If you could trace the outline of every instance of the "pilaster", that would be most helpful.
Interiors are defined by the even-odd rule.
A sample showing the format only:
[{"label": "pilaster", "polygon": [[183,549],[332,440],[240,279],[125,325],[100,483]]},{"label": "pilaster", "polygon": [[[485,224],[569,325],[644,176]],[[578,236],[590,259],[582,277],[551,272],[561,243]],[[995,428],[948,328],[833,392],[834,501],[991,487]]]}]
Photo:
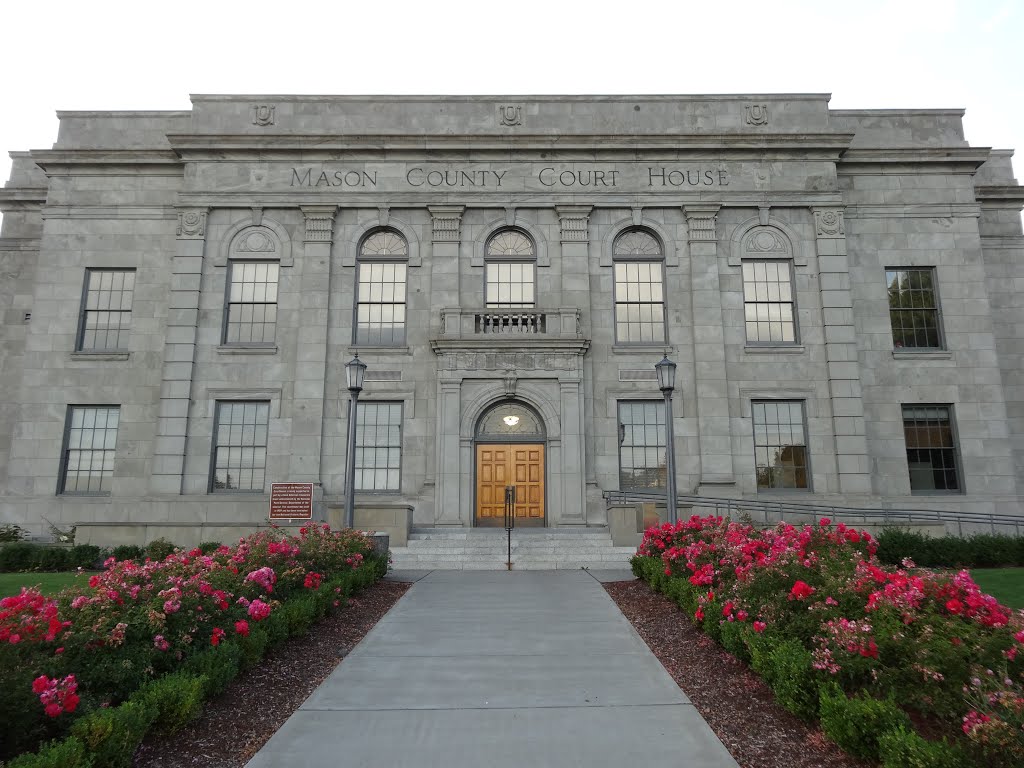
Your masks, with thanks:
[{"label": "pilaster", "polygon": [[870,465],[866,441],[864,412],[849,277],[849,268],[843,211],[838,208],[814,208],[818,268],[831,407],[833,416],[833,431],[838,469],[839,492],[846,494],[871,494]]},{"label": "pilaster", "polygon": [[[683,210],[687,220],[691,270],[691,297],[693,312],[694,361],[701,473],[700,486],[720,486],[735,483],[732,452],[722,305],[719,273],[716,222],[719,205],[685,205]],[[682,400],[688,393],[677,391],[676,400]]]},{"label": "pilaster", "polygon": [[176,234],[176,250],[171,266],[171,280],[156,439],[154,450],[154,466],[149,489],[156,494],[182,494],[182,487],[198,328],[200,292],[205,251],[207,208],[189,208],[179,210]]},{"label": "pilaster", "polygon": [[279,481],[321,483],[321,464],[328,339],[329,290],[324,289],[330,282],[330,256],[337,205],[311,205],[300,207],[305,220],[304,247],[298,290],[300,294],[301,330],[297,339],[294,378],[291,447],[287,477],[281,477]]},{"label": "pilaster", "polygon": [[461,240],[461,219],[466,206],[451,205],[449,206],[427,206],[432,218],[432,252],[430,277],[431,283],[431,307],[446,306],[455,307],[460,306],[459,287],[459,252]]},{"label": "pilaster", "polygon": [[461,381],[439,379],[437,391],[437,432],[436,441],[437,463],[437,476],[435,514],[435,525],[463,525],[460,502],[461,483],[464,475],[470,475],[473,460],[471,444],[468,451],[470,456],[463,455],[460,433]]}]

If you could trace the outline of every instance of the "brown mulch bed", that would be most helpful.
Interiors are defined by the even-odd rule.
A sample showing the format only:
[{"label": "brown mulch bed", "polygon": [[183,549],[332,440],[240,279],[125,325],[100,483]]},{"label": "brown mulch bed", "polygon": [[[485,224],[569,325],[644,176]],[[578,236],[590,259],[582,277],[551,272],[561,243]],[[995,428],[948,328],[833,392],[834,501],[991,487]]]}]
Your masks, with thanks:
[{"label": "brown mulch bed", "polygon": [[671,600],[653,590],[643,581],[605,583],[605,588],[623,613],[740,765],[746,768],[863,768],[868,764],[849,756],[828,740],[819,729],[796,718],[776,703],[768,686],[742,662],[725,651],[693,624]]},{"label": "brown mulch bed", "polygon": [[345,608],[315,625],[308,636],[289,640],[269,653],[260,664],[237,677],[218,698],[207,702],[201,717],[181,731],[169,737],[147,738],[135,753],[133,768],[201,766],[205,768],[241,768],[252,757],[406,591],[412,584],[380,581],[349,600]]}]

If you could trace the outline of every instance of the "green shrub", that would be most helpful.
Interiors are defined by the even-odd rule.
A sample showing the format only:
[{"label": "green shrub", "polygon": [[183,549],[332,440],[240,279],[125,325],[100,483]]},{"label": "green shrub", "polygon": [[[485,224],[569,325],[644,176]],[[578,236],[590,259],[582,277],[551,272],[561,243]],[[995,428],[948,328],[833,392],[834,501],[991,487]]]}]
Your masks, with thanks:
[{"label": "green shrub", "polygon": [[202,542],[198,545],[198,549],[205,555],[209,555],[215,552],[221,545],[221,543],[216,541],[209,541],[205,542]]},{"label": "green shrub", "polygon": [[752,631],[743,635],[744,642],[747,647],[751,667],[766,684],[771,685],[774,679],[775,667],[771,654],[775,643],[780,641],[778,637],[765,633],[760,634]]},{"label": "green shrub", "polygon": [[93,765],[91,757],[87,753],[85,745],[76,738],[72,737],[59,741],[52,742],[41,749],[38,753],[22,755],[6,763],[7,768],[89,768]]},{"label": "green shrub", "polygon": [[38,556],[36,551],[42,548],[38,545],[25,542],[14,542],[0,548],[0,572],[24,572],[32,569]]},{"label": "green shrub", "polygon": [[140,702],[145,706],[153,708],[155,715],[153,726],[154,730],[167,734],[175,733],[200,714],[202,708],[207,681],[204,677],[191,675],[185,672],[178,672],[147,683],[130,700]]},{"label": "green shrub", "polygon": [[788,711],[804,720],[813,720],[818,713],[819,684],[814,672],[811,653],[795,640],[784,640],[775,644],[769,651],[767,662],[772,668],[770,685],[779,703]]},{"label": "green shrub", "polygon": [[161,561],[171,554],[175,551],[175,547],[171,542],[161,536],[147,544],[145,548],[145,555],[154,561]]},{"label": "green shrub", "polygon": [[238,636],[238,641],[241,652],[241,661],[243,669],[251,667],[259,662],[262,658],[269,643],[269,638],[267,632],[253,622],[249,622],[250,629],[248,636]]},{"label": "green shrub", "polygon": [[144,556],[144,551],[141,547],[134,545],[122,545],[114,547],[111,554],[117,561],[128,560],[141,560]]},{"label": "green shrub", "polygon": [[861,694],[849,699],[836,685],[821,689],[820,716],[822,729],[828,737],[844,750],[860,758],[877,761],[880,757],[879,739],[884,733],[902,728],[908,731],[911,726],[908,716],[891,700],[880,700]]},{"label": "green shrub", "polygon": [[56,734],[47,730],[51,724],[41,720],[39,714],[41,707],[38,696],[32,692],[32,681],[40,673],[17,654],[19,646],[4,644],[0,649],[0,672],[1,687],[0,692],[0,761],[25,751],[36,749],[41,741]]},{"label": "green shrub", "polygon": [[730,653],[737,658],[745,662],[749,663],[750,659],[750,654],[744,639],[744,633],[747,631],[745,623],[737,621],[726,622],[721,625],[720,633],[722,646]]},{"label": "green shrub", "polygon": [[878,739],[879,750],[883,768],[973,768],[976,764],[963,751],[959,746],[944,742],[929,742],[912,730],[899,726],[880,735]]},{"label": "green shrub", "polygon": [[15,524],[5,524],[0,526],[0,542],[12,542],[19,541],[27,537],[27,531]]},{"label": "green shrub", "polygon": [[69,558],[70,550],[62,547],[42,546],[38,546],[36,553],[36,558],[33,564],[33,570],[44,571],[63,571],[69,568]]},{"label": "green shrub", "polygon": [[316,605],[311,595],[304,595],[288,601],[279,609],[283,614],[286,621],[288,636],[293,637],[308,635],[310,629],[315,619],[316,613]]},{"label": "green shrub", "polygon": [[211,697],[222,692],[229,682],[237,676],[242,662],[242,649],[236,642],[222,642],[219,646],[208,649],[189,658],[183,666],[181,670],[195,676],[205,678],[205,696]]},{"label": "green shrub", "polygon": [[101,557],[101,551],[100,547],[93,545],[77,545],[68,550],[68,567],[72,569],[76,568],[91,569],[96,567]]},{"label": "green shrub", "polygon": [[157,714],[155,708],[145,701],[133,700],[116,707],[98,709],[75,722],[71,729],[72,735],[85,745],[92,758],[92,768],[130,768],[134,753],[146,734]]},{"label": "green shrub", "polygon": [[899,565],[904,558],[911,558],[918,566],[931,567],[966,568],[1024,565],[1024,538],[1000,534],[977,534],[966,538],[956,536],[930,537],[920,533],[897,528],[885,528],[878,536],[878,557],[882,562],[892,565]]}]

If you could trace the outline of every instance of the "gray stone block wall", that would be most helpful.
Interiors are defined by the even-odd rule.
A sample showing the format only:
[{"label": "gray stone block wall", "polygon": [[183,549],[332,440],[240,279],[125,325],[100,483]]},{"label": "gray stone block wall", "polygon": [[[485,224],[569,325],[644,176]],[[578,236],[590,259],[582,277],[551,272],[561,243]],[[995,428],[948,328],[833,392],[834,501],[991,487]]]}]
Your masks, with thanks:
[{"label": "gray stone block wall", "polygon": [[[360,503],[408,504],[418,525],[471,523],[473,419],[511,388],[548,419],[547,501],[550,523],[600,525],[607,520],[601,492],[619,487],[618,400],[662,400],[654,379],[643,377],[666,353],[679,365],[674,413],[679,493],[757,496],[750,401],[767,397],[804,401],[812,487],[784,499],[1024,513],[1024,318],[1020,195],[1007,152],[970,149],[957,110],[829,110],[822,94],[711,97],[322,97],[198,96],[191,112],[63,112],[55,149],[19,154],[0,198],[0,317],[0,495],[0,517],[43,531],[42,521],[247,526],[266,520],[267,494],[209,494],[215,401],[252,398],[272,402],[266,481],[319,481],[327,506],[344,503],[348,397],[343,366],[356,352],[372,371],[360,401],[398,401],[404,408],[401,490],[384,496],[360,494]],[[485,339],[443,324],[442,308],[466,314],[484,307],[484,244],[503,226],[518,226],[537,243],[537,310],[549,316],[550,337]],[[353,338],[356,250],[364,235],[385,225],[408,240],[407,341],[399,347],[358,347]],[[633,225],[646,228],[663,242],[667,340],[647,346],[627,346],[615,340],[612,242]],[[281,264],[276,339],[272,348],[238,349],[222,344],[227,269],[241,232],[267,232]],[[746,342],[741,271],[746,235],[760,228],[778,235],[792,261],[799,331],[798,344],[764,348]],[[114,481],[109,498],[55,495],[68,404],[109,404],[121,406]],[[901,404],[953,404],[967,493],[943,497],[910,495]],[[126,266],[137,270],[128,356],[74,354],[85,268]],[[883,271],[889,266],[927,266],[936,269],[946,349],[934,354],[894,354]],[[470,169],[490,184],[431,186],[414,169]],[[579,314],[579,331],[558,325]],[[599,185],[595,169],[619,183]]]}]

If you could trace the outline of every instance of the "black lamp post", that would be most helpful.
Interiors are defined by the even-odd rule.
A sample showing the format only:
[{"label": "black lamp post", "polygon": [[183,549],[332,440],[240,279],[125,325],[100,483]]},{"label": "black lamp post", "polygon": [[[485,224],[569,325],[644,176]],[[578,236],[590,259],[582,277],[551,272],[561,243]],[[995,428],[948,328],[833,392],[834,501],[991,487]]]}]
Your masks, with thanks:
[{"label": "black lamp post", "polygon": [[677,522],[677,500],[673,421],[672,406],[672,396],[675,386],[676,364],[668,359],[666,355],[655,367],[657,372],[658,384],[665,398],[666,420],[667,510],[669,521],[673,523]]},{"label": "black lamp post", "polygon": [[366,365],[358,359],[357,353],[354,358],[345,365],[345,369],[347,384],[351,397],[349,409],[347,455],[346,479],[345,483],[347,495],[345,505],[345,516],[344,525],[348,528],[354,527],[355,457],[357,410],[358,397],[363,387]]}]

